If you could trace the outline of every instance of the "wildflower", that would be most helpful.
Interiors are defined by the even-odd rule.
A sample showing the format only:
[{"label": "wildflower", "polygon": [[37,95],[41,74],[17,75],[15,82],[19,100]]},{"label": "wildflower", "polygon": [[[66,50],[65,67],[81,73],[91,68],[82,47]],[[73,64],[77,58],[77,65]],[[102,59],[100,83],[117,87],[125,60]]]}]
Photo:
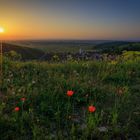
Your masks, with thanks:
[{"label": "wildflower", "polygon": [[88,107],[89,112],[95,112],[96,108],[96,107],[91,105],[91,106]]},{"label": "wildflower", "polygon": [[122,95],[127,91],[126,87],[120,87],[118,88],[117,89],[117,93],[118,95]]},{"label": "wildflower", "polygon": [[21,101],[24,102],[25,102],[26,98],[21,98]]},{"label": "wildflower", "polygon": [[15,107],[14,111],[15,110],[17,112],[21,109],[19,107]]},{"label": "wildflower", "polygon": [[21,87],[18,91],[19,92],[23,91],[22,90]]},{"label": "wildflower", "polygon": [[32,83],[33,84],[37,83],[33,80]]},{"label": "wildflower", "polygon": [[72,96],[74,93],[74,91],[70,90],[67,91],[67,96]]},{"label": "wildflower", "polygon": [[85,97],[88,98],[89,96],[89,94],[86,94]]},{"label": "wildflower", "polygon": [[123,90],[121,89],[119,89],[118,92],[119,95],[123,94]]}]

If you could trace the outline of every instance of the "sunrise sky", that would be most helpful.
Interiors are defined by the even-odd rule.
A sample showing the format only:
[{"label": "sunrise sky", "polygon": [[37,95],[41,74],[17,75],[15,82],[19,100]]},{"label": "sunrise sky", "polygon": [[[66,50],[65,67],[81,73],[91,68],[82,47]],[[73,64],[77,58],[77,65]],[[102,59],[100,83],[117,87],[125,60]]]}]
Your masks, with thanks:
[{"label": "sunrise sky", "polygon": [[140,40],[140,0],[0,0],[0,27],[3,27],[5,29],[5,33],[2,35],[0,35],[2,39],[63,39],[95,39],[95,40],[99,39],[108,40]]}]

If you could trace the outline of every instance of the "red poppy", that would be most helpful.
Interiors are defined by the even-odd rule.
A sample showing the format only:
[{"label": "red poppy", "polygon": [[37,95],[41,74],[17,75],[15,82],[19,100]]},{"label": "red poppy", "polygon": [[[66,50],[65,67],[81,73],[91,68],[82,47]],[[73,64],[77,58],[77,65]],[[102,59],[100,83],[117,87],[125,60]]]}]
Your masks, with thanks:
[{"label": "red poppy", "polygon": [[15,110],[17,112],[21,109],[19,107],[15,107],[14,111]]},{"label": "red poppy", "polygon": [[72,96],[74,93],[74,91],[70,90],[67,91],[67,96]]},{"label": "red poppy", "polygon": [[88,107],[89,112],[95,112],[96,108],[96,107],[91,105],[91,106]]},{"label": "red poppy", "polygon": [[21,100],[23,103],[26,99],[27,98],[21,98]]}]

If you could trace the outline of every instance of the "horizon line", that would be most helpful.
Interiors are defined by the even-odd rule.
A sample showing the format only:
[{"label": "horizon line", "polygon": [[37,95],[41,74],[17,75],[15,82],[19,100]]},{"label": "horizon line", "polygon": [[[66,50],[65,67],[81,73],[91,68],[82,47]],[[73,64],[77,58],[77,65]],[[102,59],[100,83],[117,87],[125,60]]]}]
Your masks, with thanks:
[{"label": "horizon line", "polygon": [[40,39],[36,39],[34,38],[32,39],[3,39],[3,42],[8,41],[114,41],[112,42],[117,41],[123,41],[127,42],[125,41],[131,42],[135,41],[133,42],[139,42],[140,40],[140,39],[42,39],[44,38]]}]

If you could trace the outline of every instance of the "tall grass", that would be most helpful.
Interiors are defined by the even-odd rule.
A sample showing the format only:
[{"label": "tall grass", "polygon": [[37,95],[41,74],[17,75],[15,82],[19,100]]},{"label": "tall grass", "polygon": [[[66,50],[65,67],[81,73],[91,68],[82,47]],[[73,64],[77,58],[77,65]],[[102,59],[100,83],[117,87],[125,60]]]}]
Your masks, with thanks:
[{"label": "tall grass", "polygon": [[[0,95],[0,138],[4,140],[11,139],[32,139],[36,140],[67,139],[79,139],[83,140],[88,139],[115,139],[119,138],[126,139],[131,138],[138,139],[140,132],[138,128],[140,119],[139,115],[140,111],[139,99],[140,71],[140,59],[132,60],[123,60],[114,62],[104,61],[92,61],[86,62],[82,61],[76,62],[57,63],[37,62],[12,62],[5,58],[3,68],[4,73],[3,76],[3,83],[1,86],[2,91]],[[88,109],[89,106],[95,106],[96,108],[95,112],[90,112]],[[71,97],[66,94],[68,90],[75,91]],[[19,107],[19,111],[15,111],[15,107]],[[24,97],[26,99],[24,102],[20,99]]]}]

